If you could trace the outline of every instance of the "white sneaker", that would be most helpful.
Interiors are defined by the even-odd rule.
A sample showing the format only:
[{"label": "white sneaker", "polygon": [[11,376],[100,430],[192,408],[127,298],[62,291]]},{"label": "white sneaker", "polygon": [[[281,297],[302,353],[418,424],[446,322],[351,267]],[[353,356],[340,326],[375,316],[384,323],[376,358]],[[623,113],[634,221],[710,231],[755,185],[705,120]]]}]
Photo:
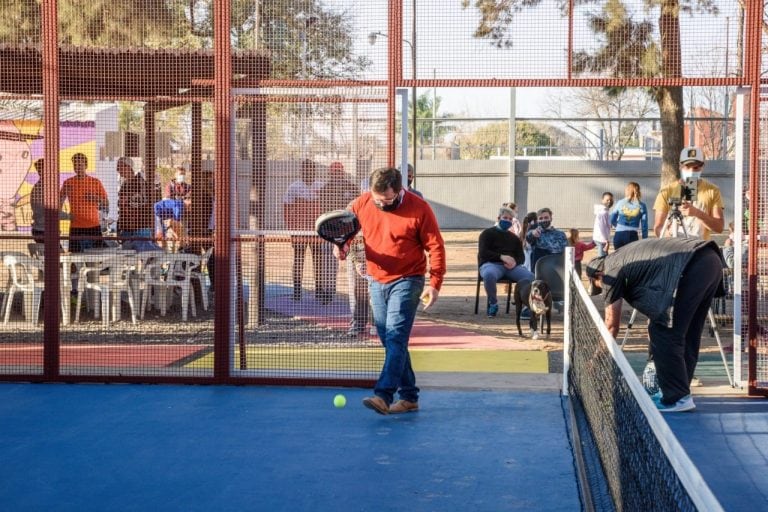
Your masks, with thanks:
[{"label": "white sneaker", "polygon": [[680,399],[676,403],[669,405],[661,403],[661,394],[657,392],[652,398],[658,410],[663,413],[670,412],[682,412],[693,411],[696,407],[691,395],[687,395]]}]

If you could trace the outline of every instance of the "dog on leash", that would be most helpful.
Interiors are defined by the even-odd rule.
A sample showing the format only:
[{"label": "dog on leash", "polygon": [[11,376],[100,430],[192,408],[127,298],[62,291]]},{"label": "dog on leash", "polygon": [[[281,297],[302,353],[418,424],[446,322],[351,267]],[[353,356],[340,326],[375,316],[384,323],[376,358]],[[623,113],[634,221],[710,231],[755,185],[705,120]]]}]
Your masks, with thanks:
[{"label": "dog on leash", "polygon": [[541,319],[543,331],[543,320],[546,319],[546,336],[549,337],[551,330],[551,322],[552,296],[548,284],[542,280],[536,280],[532,281],[524,280],[516,283],[514,295],[516,314],[516,323],[519,335],[523,336],[520,320],[521,313],[523,306],[527,306],[531,312],[529,324],[532,334],[532,339],[538,339],[539,335],[539,322]]}]

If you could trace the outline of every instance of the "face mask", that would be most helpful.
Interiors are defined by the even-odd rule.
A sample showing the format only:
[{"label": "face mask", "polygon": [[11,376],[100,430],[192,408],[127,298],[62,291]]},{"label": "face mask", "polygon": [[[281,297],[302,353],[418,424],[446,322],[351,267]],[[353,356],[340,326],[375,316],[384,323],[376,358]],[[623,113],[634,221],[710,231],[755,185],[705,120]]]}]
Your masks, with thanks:
[{"label": "face mask", "polygon": [[185,179],[185,175],[184,175],[178,174],[180,175],[176,175],[175,179],[177,183],[184,183]]},{"label": "face mask", "polygon": [[543,229],[547,229],[549,228],[551,224],[551,220],[548,220],[544,221],[539,221],[538,225]]},{"label": "face mask", "polygon": [[701,171],[681,170],[681,178],[684,179],[691,179],[699,180],[701,176]]},{"label": "face mask", "polygon": [[396,196],[391,204],[384,205],[378,203],[374,201],[374,205],[382,211],[389,212],[393,211],[397,209],[401,202],[402,192]]},{"label": "face mask", "polygon": [[502,231],[506,231],[510,229],[512,225],[512,222],[507,220],[499,220],[498,222],[498,226]]}]

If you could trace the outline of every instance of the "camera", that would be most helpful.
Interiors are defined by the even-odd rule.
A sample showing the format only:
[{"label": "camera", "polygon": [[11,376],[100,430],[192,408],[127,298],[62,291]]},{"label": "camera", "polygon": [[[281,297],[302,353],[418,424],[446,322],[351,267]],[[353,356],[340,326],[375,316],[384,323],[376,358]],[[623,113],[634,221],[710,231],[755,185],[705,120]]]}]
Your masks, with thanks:
[{"label": "camera", "polygon": [[698,195],[698,179],[694,178],[686,178],[680,180],[680,186],[678,190],[678,195],[670,197],[668,201],[668,204],[674,207],[678,207],[684,201],[692,202],[696,200]]}]

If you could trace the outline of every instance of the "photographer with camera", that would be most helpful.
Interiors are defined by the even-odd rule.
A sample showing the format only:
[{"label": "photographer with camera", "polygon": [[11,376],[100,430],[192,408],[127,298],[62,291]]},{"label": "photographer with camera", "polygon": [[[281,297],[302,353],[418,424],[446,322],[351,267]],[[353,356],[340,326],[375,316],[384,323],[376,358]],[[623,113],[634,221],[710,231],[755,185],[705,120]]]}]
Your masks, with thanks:
[{"label": "photographer with camera", "polygon": [[[711,182],[701,178],[701,173],[705,164],[703,152],[699,147],[691,146],[683,149],[680,158],[680,180],[664,186],[657,195],[654,205],[655,214],[654,231],[658,238],[664,233],[673,236],[688,236],[709,240],[711,232],[720,233],[724,230],[723,210],[724,206],[719,188]],[[676,221],[677,225],[669,226]]]}]

